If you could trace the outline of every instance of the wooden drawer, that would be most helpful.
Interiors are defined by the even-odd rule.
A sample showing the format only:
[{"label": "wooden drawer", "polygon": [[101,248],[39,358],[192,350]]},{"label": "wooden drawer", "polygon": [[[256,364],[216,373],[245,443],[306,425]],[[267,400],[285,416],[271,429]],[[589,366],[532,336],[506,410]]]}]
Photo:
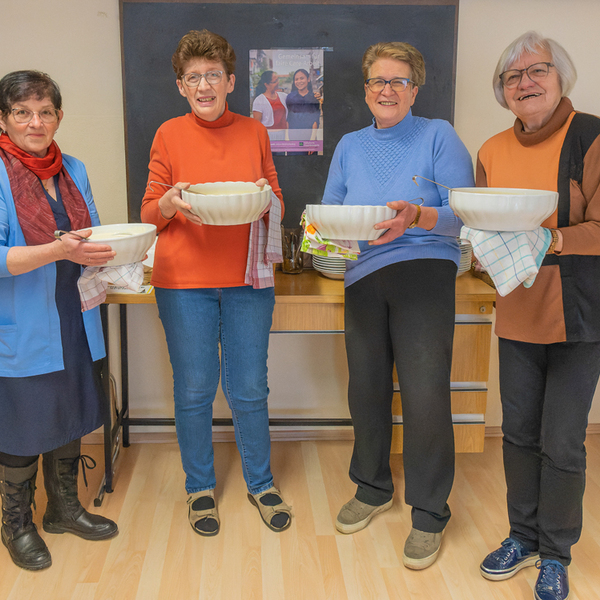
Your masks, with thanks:
[{"label": "wooden drawer", "polygon": [[[454,424],[455,450],[458,453],[468,453],[483,452],[484,447],[485,425],[482,423],[460,423]],[[403,442],[403,428],[402,424],[394,424],[393,431],[391,453],[401,454]]]},{"label": "wooden drawer", "polygon": [[296,304],[292,303],[276,303],[274,310],[273,317],[272,331],[344,331],[344,305],[339,303],[328,303],[316,304],[300,303]]}]

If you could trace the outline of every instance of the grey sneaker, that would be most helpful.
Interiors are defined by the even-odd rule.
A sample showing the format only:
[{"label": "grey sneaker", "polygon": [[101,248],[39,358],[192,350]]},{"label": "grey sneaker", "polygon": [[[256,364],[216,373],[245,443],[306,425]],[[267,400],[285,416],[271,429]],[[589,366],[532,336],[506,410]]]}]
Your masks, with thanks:
[{"label": "grey sneaker", "polygon": [[437,533],[433,533],[425,532],[412,528],[405,544],[403,558],[403,564],[408,568],[416,570],[424,569],[434,563],[440,548],[443,532]]},{"label": "grey sneaker", "polygon": [[341,508],[336,520],[336,527],[339,532],[346,534],[354,533],[365,528],[374,516],[390,509],[393,503],[393,498],[383,505],[375,506],[361,502],[354,497]]}]

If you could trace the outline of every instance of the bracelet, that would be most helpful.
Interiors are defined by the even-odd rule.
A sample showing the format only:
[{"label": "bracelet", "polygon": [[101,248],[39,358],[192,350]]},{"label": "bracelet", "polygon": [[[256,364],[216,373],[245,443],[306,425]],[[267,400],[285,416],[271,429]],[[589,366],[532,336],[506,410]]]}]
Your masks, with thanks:
[{"label": "bracelet", "polygon": [[551,234],[552,236],[552,240],[546,253],[547,254],[554,254],[555,248],[558,242],[558,233],[556,229],[550,229]]},{"label": "bracelet", "polygon": [[421,214],[421,205],[417,205],[417,212],[415,218],[411,224],[406,228],[410,229],[415,228],[418,224]]}]

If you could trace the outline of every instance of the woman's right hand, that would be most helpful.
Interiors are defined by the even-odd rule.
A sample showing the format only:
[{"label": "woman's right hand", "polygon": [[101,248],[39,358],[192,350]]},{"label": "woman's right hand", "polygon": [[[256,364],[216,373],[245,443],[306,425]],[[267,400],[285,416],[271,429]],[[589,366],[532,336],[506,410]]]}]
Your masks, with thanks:
[{"label": "woman's right hand", "polygon": [[161,197],[158,202],[161,215],[166,219],[172,219],[178,211],[182,213],[184,217],[194,224],[199,225],[203,224],[202,220],[198,216],[191,212],[191,205],[187,203],[182,199],[181,190],[186,190],[192,185],[188,182],[178,182]]}]

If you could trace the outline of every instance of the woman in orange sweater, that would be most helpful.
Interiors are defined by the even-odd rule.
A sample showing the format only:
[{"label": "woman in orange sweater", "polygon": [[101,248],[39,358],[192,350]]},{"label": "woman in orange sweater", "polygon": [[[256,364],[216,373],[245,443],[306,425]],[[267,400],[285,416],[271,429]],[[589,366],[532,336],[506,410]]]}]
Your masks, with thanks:
[{"label": "woman in orange sweater", "polygon": [[499,373],[503,418],[503,447],[510,536],[482,561],[481,574],[491,580],[505,580],[526,567],[536,565],[540,569],[534,589],[535,600],[565,600],[569,595],[567,568],[571,561],[571,548],[579,538],[582,527],[582,501],[585,484],[586,453],[584,444],[588,415],[600,372],[600,314],[597,309],[600,284],[600,118],[575,111],[567,96],[576,81],[576,70],[568,54],[558,43],[529,31],[509,45],[499,60],[494,77],[494,89],[498,102],[517,116],[513,127],[494,136],[483,145],[478,155],[477,186],[558,190],[558,210],[541,225],[552,230],[553,240],[534,283],[529,289],[521,285],[505,297],[497,296],[496,333],[499,339]]},{"label": "woman in orange sweater", "polygon": [[266,129],[256,120],[229,112],[226,100],[235,83],[235,53],[225,38],[205,30],[189,32],[181,39],[172,59],[179,91],[193,110],[184,116],[169,120],[158,129],[150,152],[149,180],[176,186],[165,193],[149,188],[142,202],[141,220],[157,225],[159,233],[152,277],[160,317],[165,331],[173,372],[176,429],[186,478],[190,525],[199,535],[210,536],[218,534],[220,522],[214,495],[215,480],[212,443],[212,406],[221,377],[223,390],[231,409],[235,433],[250,501],[258,508],[265,523],[274,531],[285,531],[291,523],[291,510],[274,486],[270,466],[270,445],[267,400],[267,351],[274,304],[272,269],[264,269],[265,277],[254,277],[248,247],[254,239],[250,224],[231,226],[204,226],[180,195],[192,183],[219,181],[254,181],[259,185],[270,184],[276,197],[265,220],[271,231],[279,227],[283,205]]}]

